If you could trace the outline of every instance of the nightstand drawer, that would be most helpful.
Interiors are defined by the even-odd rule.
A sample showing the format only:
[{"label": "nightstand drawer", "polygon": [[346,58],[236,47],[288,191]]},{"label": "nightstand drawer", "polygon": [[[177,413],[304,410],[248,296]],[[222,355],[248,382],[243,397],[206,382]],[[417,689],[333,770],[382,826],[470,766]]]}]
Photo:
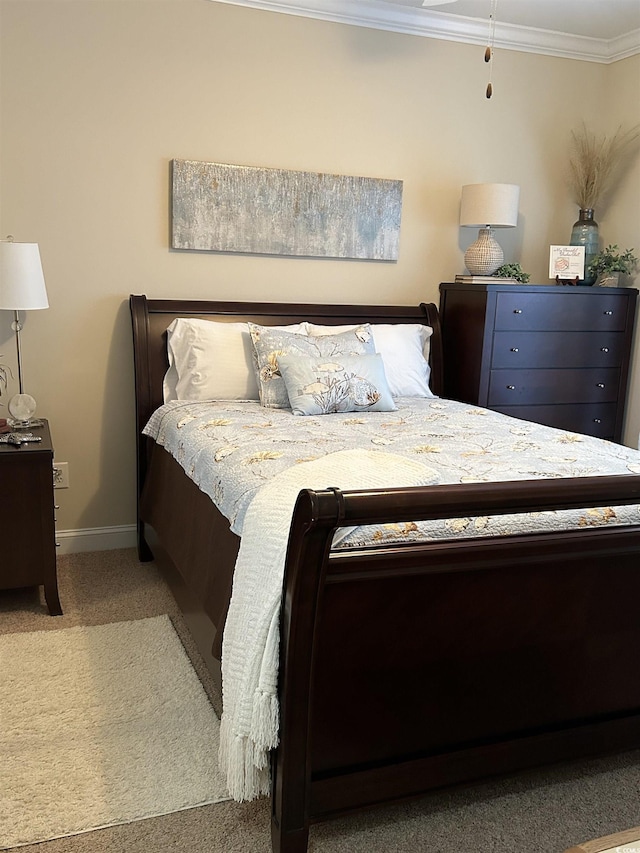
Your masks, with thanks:
[{"label": "nightstand drawer", "polygon": [[504,292],[497,294],[496,305],[495,329],[510,329],[556,331],[613,330],[624,331],[627,321],[627,300],[617,294],[593,294],[586,295],[573,292],[553,293]]},{"label": "nightstand drawer", "polygon": [[616,402],[619,394],[620,370],[616,368],[586,368],[584,369],[570,369],[492,370],[490,376],[488,403],[489,407],[514,405],[541,404],[596,403]]},{"label": "nightstand drawer", "polygon": [[497,406],[496,410],[513,417],[520,418],[571,432],[583,433],[597,437],[612,440],[615,433],[616,417],[616,403],[601,403],[587,404],[548,405],[530,406]]},{"label": "nightstand drawer", "polygon": [[491,365],[493,369],[510,368],[545,368],[558,367],[569,368],[592,367],[619,367],[623,363],[625,348],[625,332],[605,331],[590,332],[500,331],[494,333]]}]

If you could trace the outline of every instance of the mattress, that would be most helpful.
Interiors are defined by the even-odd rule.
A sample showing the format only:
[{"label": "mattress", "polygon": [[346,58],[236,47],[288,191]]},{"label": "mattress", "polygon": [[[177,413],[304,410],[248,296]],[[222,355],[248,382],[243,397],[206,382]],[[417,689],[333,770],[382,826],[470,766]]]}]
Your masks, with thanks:
[{"label": "mattress", "polygon": [[[152,416],[143,432],[165,448],[229,521],[232,531],[241,536],[246,510],[260,488],[289,467],[338,451],[357,449],[377,450],[420,461],[437,472],[437,483],[447,484],[640,473],[640,452],[602,439],[567,432],[454,401],[438,398],[399,398],[397,411],[336,414],[304,417],[292,415],[289,409],[268,409],[255,402],[194,402],[176,401],[163,405]],[[639,506],[613,507],[605,506],[591,509],[378,525],[352,530],[341,540],[340,547],[361,546],[371,542],[414,541],[513,534],[533,530],[555,530],[640,522]]]}]

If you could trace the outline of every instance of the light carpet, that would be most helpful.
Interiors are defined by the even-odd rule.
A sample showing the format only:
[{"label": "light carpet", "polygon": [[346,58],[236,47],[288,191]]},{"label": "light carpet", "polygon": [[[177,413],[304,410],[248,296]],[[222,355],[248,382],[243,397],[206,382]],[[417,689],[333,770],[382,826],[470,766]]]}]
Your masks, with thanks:
[{"label": "light carpet", "polygon": [[0,636],[0,850],[170,813],[228,799],[224,781],[217,768],[219,721],[167,615],[133,621]]}]

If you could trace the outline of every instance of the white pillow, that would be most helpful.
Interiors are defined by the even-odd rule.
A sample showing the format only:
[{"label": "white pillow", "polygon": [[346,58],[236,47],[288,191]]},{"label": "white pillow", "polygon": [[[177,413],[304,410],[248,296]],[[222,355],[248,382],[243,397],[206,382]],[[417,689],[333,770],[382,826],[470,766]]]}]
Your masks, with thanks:
[{"label": "white pillow", "polygon": [[[430,368],[428,363],[430,338],[433,331],[431,327],[420,324],[371,324],[376,351],[382,355],[386,377],[393,397],[435,397],[429,388]],[[315,336],[340,333],[357,327],[354,326],[341,326],[319,325],[307,323],[308,335]]]},{"label": "white pillow", "polygon": [[[163,381],[163,392],[164,402],[175,400],[259,400],[259,393],[253,366],[252,344],[247,323],[228,323],[202,319],[176,318],[167,329],[167,346],[169,366]],[[275,328],[306,335],[306,322]]]}]

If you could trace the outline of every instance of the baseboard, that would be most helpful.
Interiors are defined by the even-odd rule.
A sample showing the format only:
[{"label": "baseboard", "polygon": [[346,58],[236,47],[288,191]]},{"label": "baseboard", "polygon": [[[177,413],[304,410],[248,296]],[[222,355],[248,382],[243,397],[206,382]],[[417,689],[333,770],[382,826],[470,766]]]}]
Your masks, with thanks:
[{"label": "baseboard", "polygon": [[135,525],[127,525],[113,527],[70,530],[56,530],[57,554],[65,554],[136,547],[137,541],[137,529]]}]

